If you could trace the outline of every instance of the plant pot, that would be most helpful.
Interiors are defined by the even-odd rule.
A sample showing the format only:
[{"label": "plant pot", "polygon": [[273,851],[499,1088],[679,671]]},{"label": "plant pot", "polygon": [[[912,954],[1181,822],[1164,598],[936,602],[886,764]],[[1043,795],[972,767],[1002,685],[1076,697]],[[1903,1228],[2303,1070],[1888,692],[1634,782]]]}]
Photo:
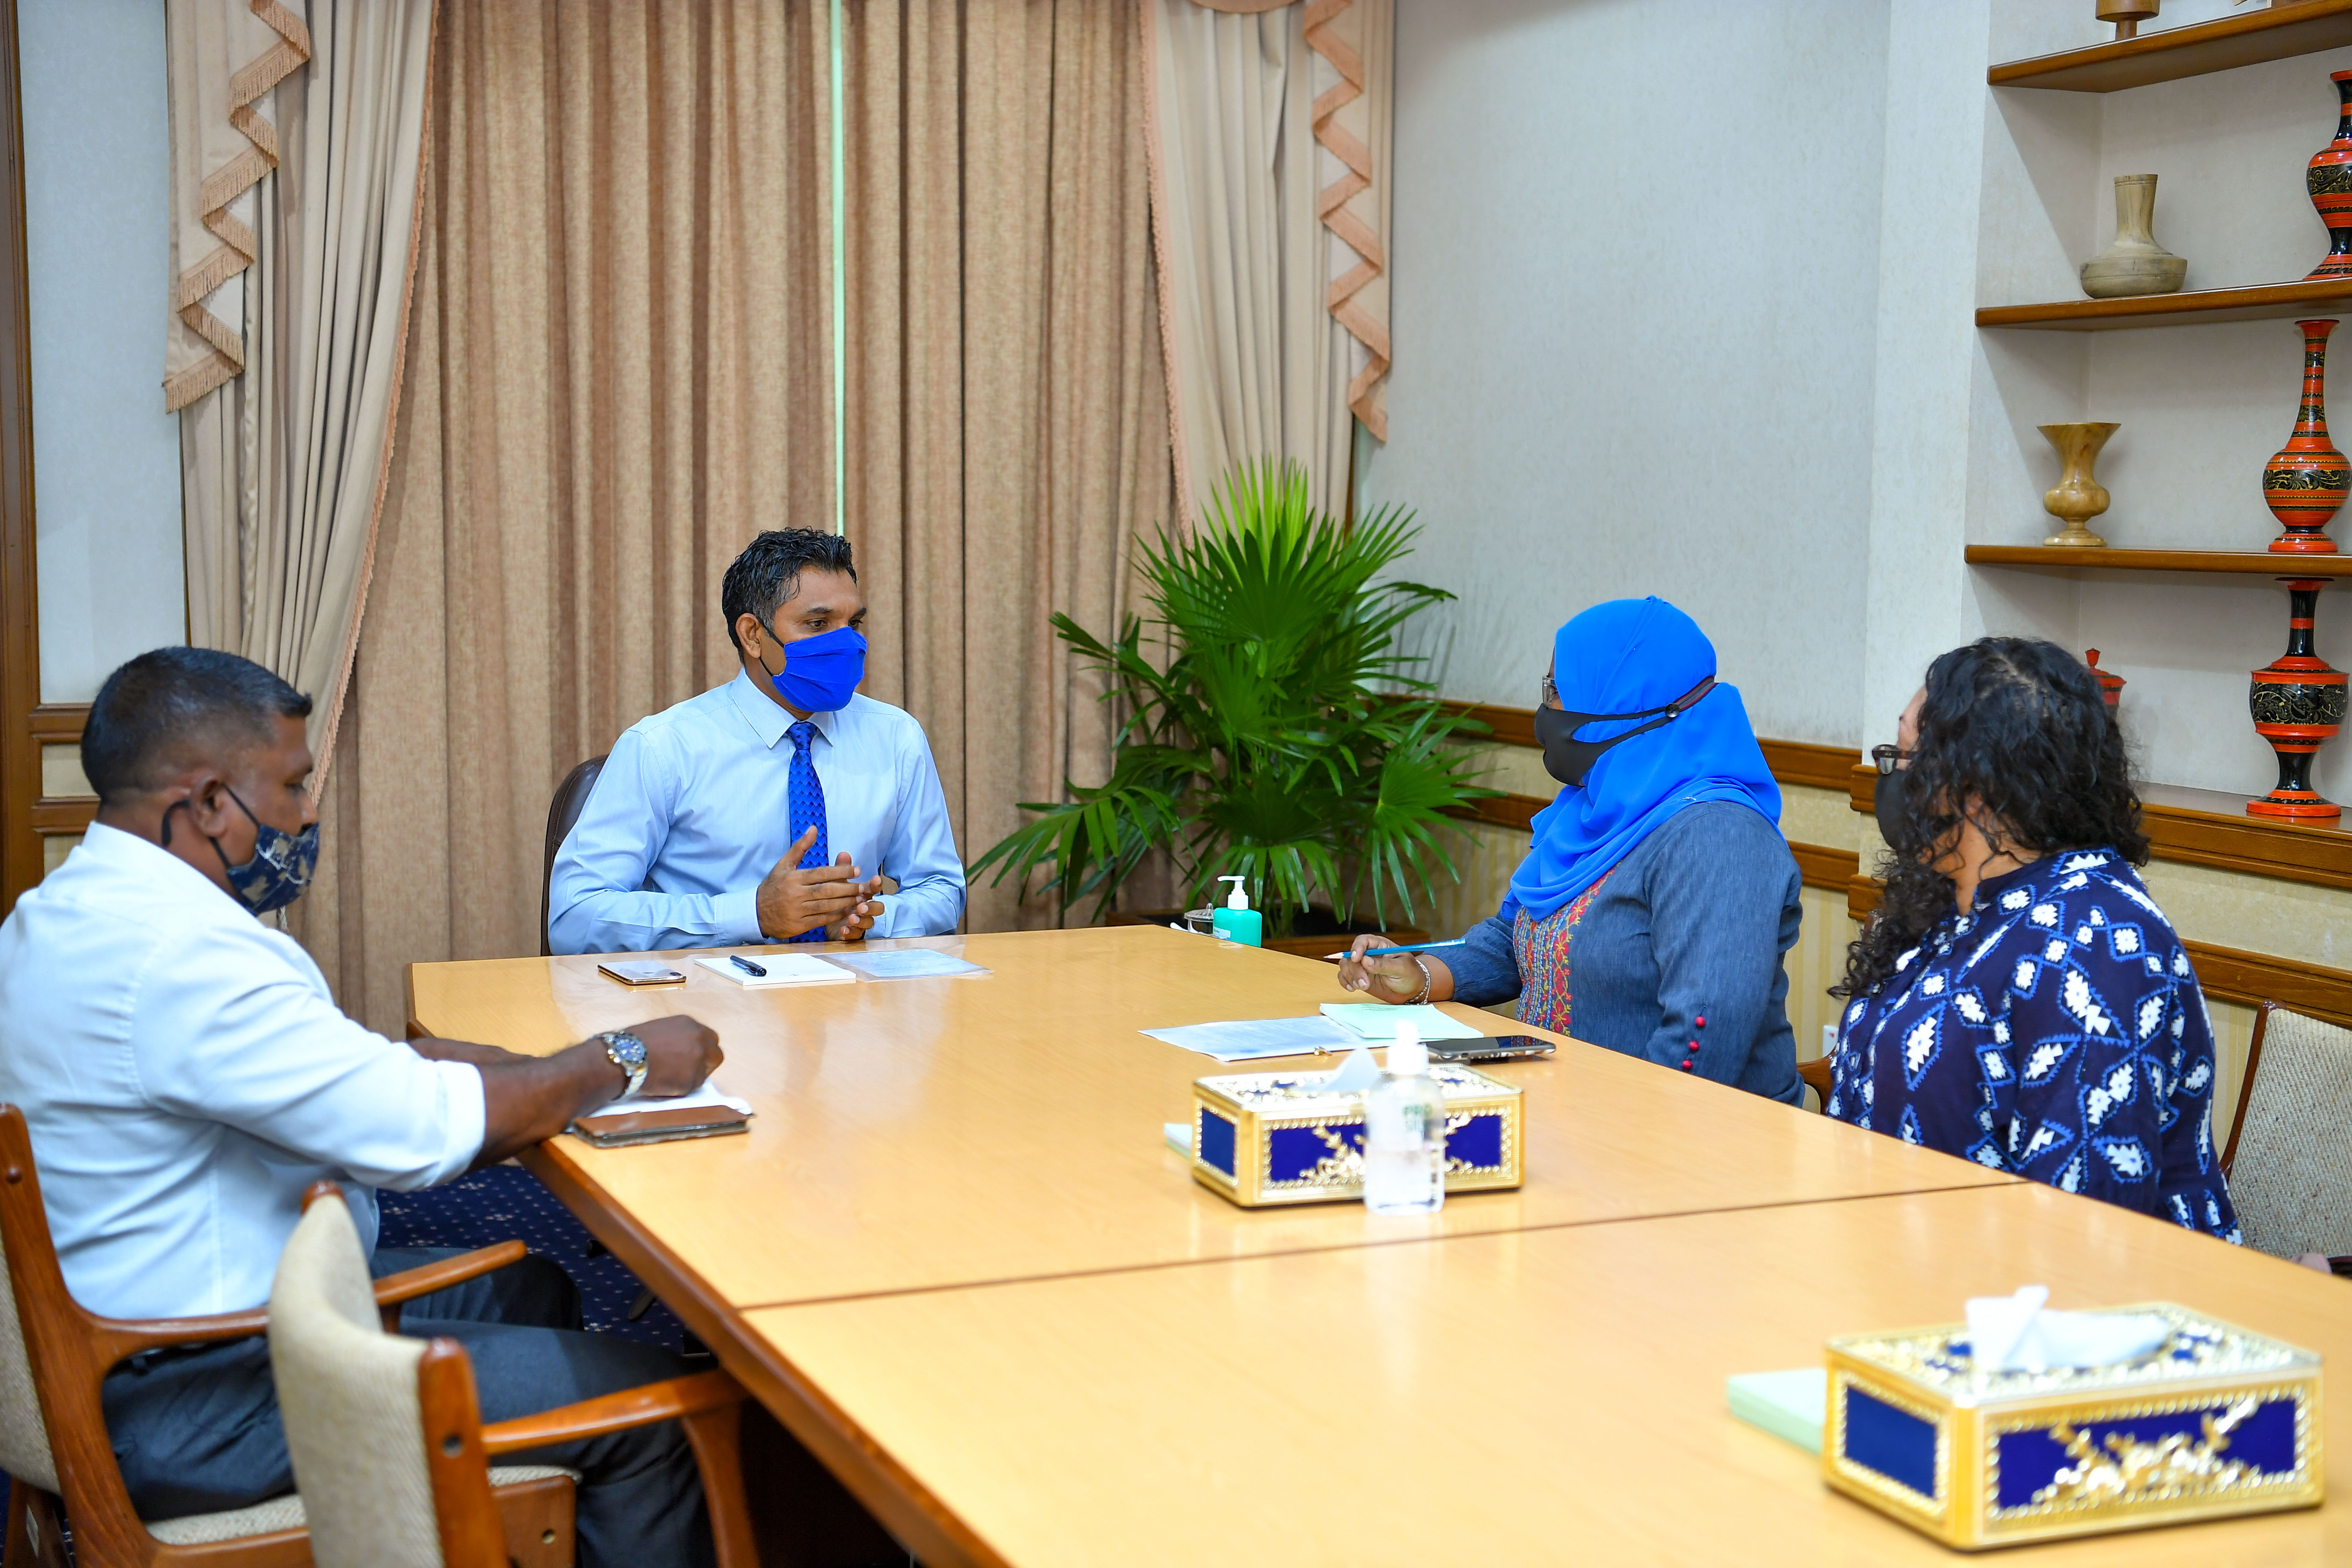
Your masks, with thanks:
[{"label": "plant pot", "polygon": [[2079,275],[2084,293],[2093,298],[2139,296],[2179,291],[2184,283],[2188,261],[2158,246],[2152,237],[2152,216],[2158,176],[2154,174],[2116,175],[2116,233],[2109,247],[2082,266]]},{"label": "plant pot", "polygon": [[[1428,932],[1413,927],[1382,927],[1364,921],[1340,925],[1328,910],[1309,909],[1295,919],[1292,934],[1283,938],[1267,937],[1263,944],[1265,950],[1319,959],[1349,945],[1357,934],[1380,934],[1399,944],[1423,942],[1432,940]],[[1184,924],[1185,910],[1173,909],[1112,911],[1105,923],[1113,926]]]}]

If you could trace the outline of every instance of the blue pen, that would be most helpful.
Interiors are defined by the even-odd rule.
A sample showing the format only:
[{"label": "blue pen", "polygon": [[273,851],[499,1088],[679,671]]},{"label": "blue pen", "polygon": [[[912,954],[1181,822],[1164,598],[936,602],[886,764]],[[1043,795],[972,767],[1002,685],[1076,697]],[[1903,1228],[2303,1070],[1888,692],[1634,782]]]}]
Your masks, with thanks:
[{"label": "blue pen", "polygon": [[730,962],[753,976],[765,978],[768,973],[765,967],[751,961],[738,954],[729,954]]},{"label": "blue pen", "polygon": [[[1380,947],[1369,949],[1364,956],[1369,957],[1378,954],[1406,953],[1433,951],[1465,945],[1466,938],[1447,941]],[[1349,956],[1349,951],[1325,955],[1325,961],[1336,961]]]}]

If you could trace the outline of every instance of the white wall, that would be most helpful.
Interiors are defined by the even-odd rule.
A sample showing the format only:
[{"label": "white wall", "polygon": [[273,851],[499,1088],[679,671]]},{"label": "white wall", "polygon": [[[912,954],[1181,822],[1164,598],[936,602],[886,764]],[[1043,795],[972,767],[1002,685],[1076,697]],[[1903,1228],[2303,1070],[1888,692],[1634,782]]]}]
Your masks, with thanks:
[{"label": "white wall", "polygon": [[163,0],[18,0],[33,385],[35,501],[42,701],[88,701],[110,668],[139,651],[185,639],[177,420],[163,412],[161,381],[168,293],[167,173],[169,153]]},{"label": "white wall", "polygon": [[1426,531],[1405,573],[1463,595],[1443,616],[1447,696],[1529,707],[1557,626],[1594,601],[1658,592],[1690,611],[1717,645],[1721,677],[1741,687],[1759,732],[1778,738],[1856,744],[1870,502],[1888,7],[1883,0],[1407,0],[1398,7],[1391,441],[1360,464],[1360,507],[1393,501],[1416,508]]}]

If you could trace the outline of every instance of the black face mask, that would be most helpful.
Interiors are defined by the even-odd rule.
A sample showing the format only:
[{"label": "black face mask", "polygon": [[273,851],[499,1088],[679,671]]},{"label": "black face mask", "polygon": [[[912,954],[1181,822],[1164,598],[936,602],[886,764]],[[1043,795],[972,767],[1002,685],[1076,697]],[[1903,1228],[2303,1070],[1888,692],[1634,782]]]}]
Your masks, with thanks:
[{"label": "black face mask", "polygon": [[[1576,713],[1547,706],[1537,709],[1532,727],[1543,752],[1548,773],[1567,786],[1579,788],[1600,756],[1612,747],[1673,721],[1706,696],[1716,682],[1712,675],[1683,697],[1664,707],[1634,712],[1610,714]],[[1574,740],[1575,731],[1593,722],[1650,718],[1652,721],[1605,740],[1590,742]]]},{"label": "black face mask", "polygon": [[1890,847],[1897,843],[1897,836],[1906,818],[1905,785],[1908,775],[1906,770],[1899,768],[1891,773],[1878,774],[1874,781],[1873,812],[1882,837]]}]

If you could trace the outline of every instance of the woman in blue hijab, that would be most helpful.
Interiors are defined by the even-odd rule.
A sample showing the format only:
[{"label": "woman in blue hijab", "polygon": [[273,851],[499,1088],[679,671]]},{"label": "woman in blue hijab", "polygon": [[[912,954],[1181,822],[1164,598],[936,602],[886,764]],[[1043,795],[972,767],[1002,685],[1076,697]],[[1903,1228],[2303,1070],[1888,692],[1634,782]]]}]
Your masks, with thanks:
[{"label": "woman in blue hijab", "polygon": [[1458,1000],[1481,1006],[1518,997],[1524,1022],[1793,1104],[1800,1099],[1781,955],[1798,940],[1801,874],[1777,826],[1781,802],[1736,689],[1717,680],[1715,649],[1692,619],[1662,598],[1609,601],[1582,612],[1559,630],[1534,723],[1549,770],[1565,787],[1533,821],[1534,843],[1498,912],[1468,933],[1464,948],[1381,958],[1382,939],[1362,936],[1340,967],[1343,985],[1385,1003]]}]

